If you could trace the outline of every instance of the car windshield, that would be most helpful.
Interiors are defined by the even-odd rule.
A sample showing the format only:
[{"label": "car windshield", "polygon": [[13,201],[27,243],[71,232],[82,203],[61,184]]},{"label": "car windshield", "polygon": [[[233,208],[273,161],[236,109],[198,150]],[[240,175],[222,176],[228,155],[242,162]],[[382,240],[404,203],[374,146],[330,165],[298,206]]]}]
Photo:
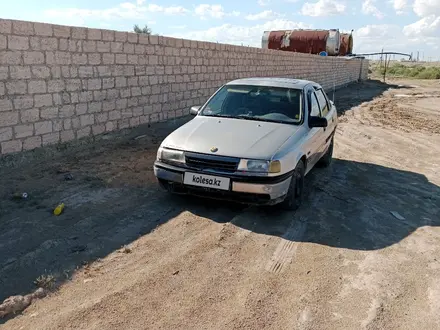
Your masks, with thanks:
[{"label": "car windshield", "polygon": [[236,118],[247,120],[254,120],[294,124],[300,123],[302,119],[302,111],[301,90],[297,89],[265,86],[243,85],[225,85],[213,96],[203,108],[199,115],[206,116]]}]

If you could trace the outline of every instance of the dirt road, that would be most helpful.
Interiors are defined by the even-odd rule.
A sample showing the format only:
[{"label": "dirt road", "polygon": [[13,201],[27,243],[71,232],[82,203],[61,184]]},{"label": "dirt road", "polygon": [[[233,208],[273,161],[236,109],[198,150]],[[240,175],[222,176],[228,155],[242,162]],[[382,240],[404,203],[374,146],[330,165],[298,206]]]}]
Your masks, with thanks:
[{"label": "dirt road", "polygon": [[[32,160],[17,165],[10,162],[0,167],[0,301],[11,295],[28,293],[35,289],[34,280],[42,274],[54,276],[62,285],[55,293],[34,303],[21,314],[0,321],[0,329],[346,329],[436,329],[440,328],[440,150],[440,90],[438,82],[405,81],[388,85],[370,81],[337,91],[336,103],[340,111],[340,124],[337,132],[334,163],[327,169],[315,169],[307,177],[307,198],[301,209],[295,213],[281,213],[273,209],[248,207],[189,198],[171,197],[157,188],[152,172],[152,166],[159,140],[178,123],[156,125],[151,128],[139,128],[126,135],[113,136],[92,145],[54,152],[39,162]],[[66,203],[65,213],[58,217],[51,215],[51,209],[61,201]],[[13,191],[28,192],[27,201],[13,201],[8,198]],[[133,139],[147,132],[153,131],[152,136]],[[74,180],[64,180],[66,170]]]}]

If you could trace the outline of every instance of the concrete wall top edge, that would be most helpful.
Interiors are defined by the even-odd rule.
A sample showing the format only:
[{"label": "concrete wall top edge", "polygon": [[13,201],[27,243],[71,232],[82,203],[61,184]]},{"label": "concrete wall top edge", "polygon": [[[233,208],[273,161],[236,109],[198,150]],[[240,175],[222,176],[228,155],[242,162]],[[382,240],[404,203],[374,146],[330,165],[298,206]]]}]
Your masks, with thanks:
[{"label": "concrete wall top edge", "polygon": [[227,51],[250,53],[277,54],[277,56],[296,57],[319,58],[323,61],[342,60],[347,60],[346,58],[336,57],[323,57],[315,54],[295,53],[270,49],[264,49],[252,46],[243,46],[234,44],[178,38],[164,35],[144,35],[129,31],[121,31],[115,30],[63,25],[47,23],[36,21],[28,21],[0,18],[0,34],[48,37],[54,37],[79,40],[88,40],[118,42],[125,42],[137,44],[159,45],[173,47],[180,47],[196,49]]}]

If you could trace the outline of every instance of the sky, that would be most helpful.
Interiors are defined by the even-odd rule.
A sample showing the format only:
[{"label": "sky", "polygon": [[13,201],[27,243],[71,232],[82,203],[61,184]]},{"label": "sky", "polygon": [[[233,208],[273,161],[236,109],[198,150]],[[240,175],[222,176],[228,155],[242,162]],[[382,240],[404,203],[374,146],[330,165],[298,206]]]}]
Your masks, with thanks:
[{"label": "sky", "polygon": [[377,52],[383,50],[419,54],[420,59],[440,61],[440,0],[211,0],[157,0],[153,1],[143,0],[19,0],[9,1],[0,1],[0,18],[16,19],[75,26],[82,26],[132,32],[134,24],[149,26],[154,34],[190,39],[234,44],[257,47],[261,47],[261,38],[265,30],[296,29],[330,29],[335,28],[346,33],[354,29],[354,53]]}]

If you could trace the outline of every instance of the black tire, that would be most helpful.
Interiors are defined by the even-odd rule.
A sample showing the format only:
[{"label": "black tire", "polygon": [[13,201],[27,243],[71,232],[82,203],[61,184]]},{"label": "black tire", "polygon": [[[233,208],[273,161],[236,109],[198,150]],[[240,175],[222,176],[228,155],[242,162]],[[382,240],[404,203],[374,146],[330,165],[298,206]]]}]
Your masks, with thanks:
[{"label": "black tire", "polygon": [[303,197],[304,184],[304,180],[305,164],[301,159],[298,163],[292,175],[290,185],[288,191],[284,200],[280,205],[282,209],[292,211],[297,210],[301,206]]},{"label": "black tire", "polygon": [[332,136],[330,144],[326,152],[317,163],[318,167],[326,167],[330,166],[331,162],[332,162],[334,145],[334,139]]}]

